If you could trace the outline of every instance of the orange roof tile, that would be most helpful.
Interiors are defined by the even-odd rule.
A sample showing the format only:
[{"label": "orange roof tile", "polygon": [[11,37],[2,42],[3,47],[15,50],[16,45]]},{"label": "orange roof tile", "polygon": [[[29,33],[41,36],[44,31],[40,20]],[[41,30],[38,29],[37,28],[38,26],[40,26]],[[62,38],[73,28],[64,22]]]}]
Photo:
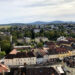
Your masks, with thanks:
[{"label": "orange roof tile", "polygon": [[8,54],[16,54],[20,51],[18,51],[15,49],[14,49]]},{"label": "orange roof tile", "polygon": [[1,64],[0,65],[0,73],[4,71],[4,72],[8,72],[8,69],[5,65]]}]

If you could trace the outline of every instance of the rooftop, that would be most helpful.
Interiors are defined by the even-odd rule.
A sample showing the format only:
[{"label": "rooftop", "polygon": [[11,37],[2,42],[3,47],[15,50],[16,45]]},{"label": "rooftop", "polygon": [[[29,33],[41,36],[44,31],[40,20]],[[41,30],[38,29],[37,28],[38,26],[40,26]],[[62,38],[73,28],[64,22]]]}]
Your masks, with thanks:
[{"label": "rooftop", "polygon": [[5,59],[9,59],[18,58],[24,58],[31,57],[35,57],[33,53],[34,52],[29,51],[31,52],[25,53],[27,52],[19,52],[16,54],[8,54],[5,58]]},{"label": "rooftop", "polygon": [[2,71],[8,72],[8,70],[7,66],[6,66],[2,64],[0,64],[0,73],[4,72]]}]

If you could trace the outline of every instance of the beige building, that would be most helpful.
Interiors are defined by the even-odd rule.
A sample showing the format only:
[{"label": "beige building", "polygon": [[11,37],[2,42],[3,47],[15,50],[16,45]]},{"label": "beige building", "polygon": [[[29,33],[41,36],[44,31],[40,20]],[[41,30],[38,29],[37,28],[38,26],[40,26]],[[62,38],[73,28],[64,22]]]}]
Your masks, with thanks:
[{"label": "beige building", "polygon": [[23,64],[31,65],[36,64],[36,58],[32,52],[24,53],[26,52],[19,52],[16,54],[10,54],[5,57],[4,64],[9,66],[20,65],[25,65]]},{"label": "beige building", "polygon": [[50,40],[47,39],[49,38],[43,37],[36,37],[35,40],[35,42],[39,43],[41,41],[45,42]]},{"label": "beige building", "polygon": [[26,43],[31,43],[31,38],[29,37],[24,37]]}]

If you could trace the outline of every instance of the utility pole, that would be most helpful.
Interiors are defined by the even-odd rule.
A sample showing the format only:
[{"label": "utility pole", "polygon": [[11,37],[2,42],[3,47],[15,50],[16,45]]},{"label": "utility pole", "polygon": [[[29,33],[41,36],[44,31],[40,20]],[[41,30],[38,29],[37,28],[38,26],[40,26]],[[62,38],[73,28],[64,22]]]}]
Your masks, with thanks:
[{"label": "utility pole", "polygon": [[10,33],[10,42],[12,45],[12,35]]},{"label": "utility pole", "polygon": [[10,33],[10,41],[11,49],[13,49],[13,44],[12,35]]},{"label": "utility pole", "polygon": [[5,75],[5,73],[3,69],[2,75]]},{"label": "utility pole", "polygon": [[1,51],[1,45],[0,47],[0,53]]}]

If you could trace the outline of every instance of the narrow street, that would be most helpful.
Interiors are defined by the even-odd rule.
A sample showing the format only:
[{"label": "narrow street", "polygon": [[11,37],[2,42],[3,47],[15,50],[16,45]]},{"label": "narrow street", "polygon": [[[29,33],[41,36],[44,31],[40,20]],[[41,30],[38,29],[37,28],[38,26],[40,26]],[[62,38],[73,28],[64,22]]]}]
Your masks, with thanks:
[{"label": "narrow street", "polygon": [[66,69],[67,71],[68,69],[67,75],[75,75],[75,68],[68,67],[65,63],[64,66]]}]

